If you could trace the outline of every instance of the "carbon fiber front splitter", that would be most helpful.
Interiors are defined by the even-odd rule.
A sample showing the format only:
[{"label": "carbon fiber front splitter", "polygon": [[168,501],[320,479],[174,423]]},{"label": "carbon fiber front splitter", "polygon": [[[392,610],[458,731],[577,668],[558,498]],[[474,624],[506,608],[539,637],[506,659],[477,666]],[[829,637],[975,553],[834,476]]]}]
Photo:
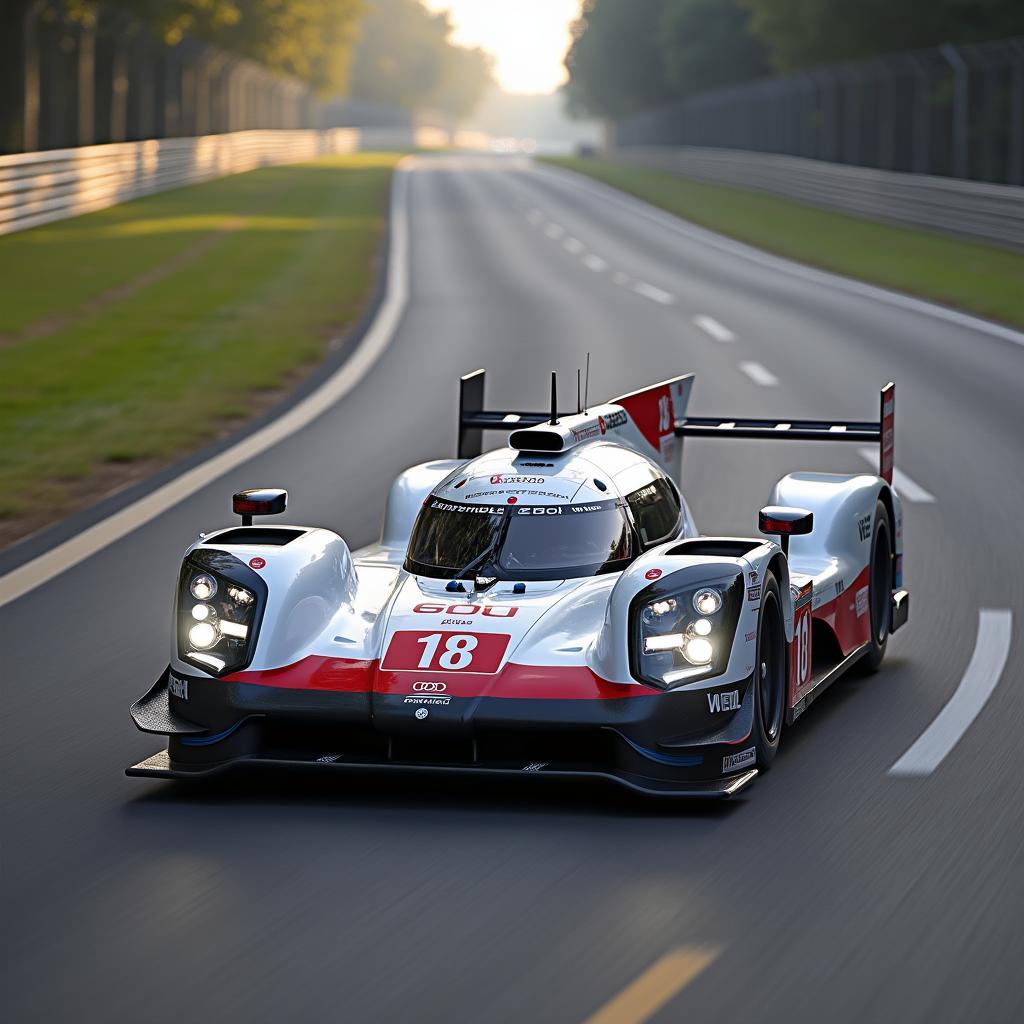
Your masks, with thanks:
[{"label": "carbon fiber front splitter", "polygon": [[397,761],[385,762],[360,759],[338,754],[311,755],[307,758],[284,758],[245,756],[213,764],[191,765],[173,764],[166,750],[161,751],[125,770],[128,776],[170,779],[191,779],[207,777],[231,770],[255,767],[302,769],[346,769],[350,771],[486,777],[521,777],[555,779],[587,779],[613,783],[639,793],[656,796],[722,799],[736,795],[757,777],[757,769],[750,769],[725,778],[706,780],[666,780],[650,778],[612,769],[542,763],[478,765],[472,764],[429,764]]}]

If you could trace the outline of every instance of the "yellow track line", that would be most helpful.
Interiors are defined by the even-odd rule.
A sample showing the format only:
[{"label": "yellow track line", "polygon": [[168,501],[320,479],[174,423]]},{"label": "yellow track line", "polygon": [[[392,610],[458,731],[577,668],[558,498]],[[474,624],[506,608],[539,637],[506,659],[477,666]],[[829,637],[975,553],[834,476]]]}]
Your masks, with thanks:
[{"label": "yellow track line", "polygon": [[584,1024],[643,1024],[718,957],[720,950],[697,947],[682,947],[668,953],[657,961],[593,1015],[587,1018]]}]

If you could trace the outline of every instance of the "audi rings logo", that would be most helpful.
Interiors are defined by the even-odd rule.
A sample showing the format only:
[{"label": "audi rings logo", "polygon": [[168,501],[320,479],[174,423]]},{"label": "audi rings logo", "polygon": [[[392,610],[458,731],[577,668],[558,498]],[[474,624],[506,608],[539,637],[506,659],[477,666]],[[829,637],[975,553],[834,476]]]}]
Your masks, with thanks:
[{"label": "audi rings logo", "polygon": [[439,693],[445,691],[447,687],[445,682],[437,681],[415,681],[412,686],[413,692],[424,693]]}]

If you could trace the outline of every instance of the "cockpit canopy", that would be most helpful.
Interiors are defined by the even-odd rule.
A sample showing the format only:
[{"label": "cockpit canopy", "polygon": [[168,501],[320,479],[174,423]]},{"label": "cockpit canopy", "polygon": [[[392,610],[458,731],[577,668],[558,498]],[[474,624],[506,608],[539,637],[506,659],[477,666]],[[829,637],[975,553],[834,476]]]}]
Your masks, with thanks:
[{"label": "cockpit canopy", "polygon": [[[511,453],[503,471],[495,471],[497,452],[460,469],[435,488],[416,517],[407,549],[405,569],[418,575],[454,579],[478,576],[517,581],[570,579],[620,571],[645,550],[677,535],[682,527],[681,501],[672,482],[647,460],[609,445],[601,445],[602,451],[553,458],[551,463],[524,462]],[[619,482],[633,488],[624,494]]]}]

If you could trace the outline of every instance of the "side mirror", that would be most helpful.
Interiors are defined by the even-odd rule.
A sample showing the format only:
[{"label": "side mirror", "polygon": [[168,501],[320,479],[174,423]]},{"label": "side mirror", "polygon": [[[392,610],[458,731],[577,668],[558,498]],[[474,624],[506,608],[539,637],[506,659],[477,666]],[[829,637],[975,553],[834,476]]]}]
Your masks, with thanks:
[{"label": "side mirror", "polygon": [[759,531],[767,535],[780,535],[780,547],[788,558],[789,550],[789,537],[793,535],[805,535],[811,533],[813,528],[813,513],[806,509],[782,506],[766,506],[759,511]]},{"label": "side mirror", "polygon": [[257,488],[240,491],[234,494],[232,500],[233,512],[242,517],[242,526],[251,526],[253,515],[270,515],[282,513],[286,510],[288,494],[287,490],[275,488]]}]

